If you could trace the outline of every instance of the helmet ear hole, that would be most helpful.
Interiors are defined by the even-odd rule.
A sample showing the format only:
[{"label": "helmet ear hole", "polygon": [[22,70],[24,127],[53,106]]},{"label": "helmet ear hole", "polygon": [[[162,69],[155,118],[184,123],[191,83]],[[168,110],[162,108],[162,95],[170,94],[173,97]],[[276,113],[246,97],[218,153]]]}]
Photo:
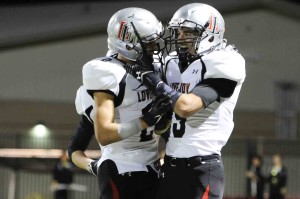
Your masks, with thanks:
[{"label": "helmet ear hole", "polygon": [[212,42],[214,41],[214,36],[213,36],[207,41]]}]

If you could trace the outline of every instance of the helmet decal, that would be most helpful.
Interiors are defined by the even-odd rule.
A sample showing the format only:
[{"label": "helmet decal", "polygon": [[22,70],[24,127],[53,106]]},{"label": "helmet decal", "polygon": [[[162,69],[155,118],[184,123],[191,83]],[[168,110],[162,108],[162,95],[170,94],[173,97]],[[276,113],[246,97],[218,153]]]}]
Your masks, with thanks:
[{"label": "helmet decal", "polygon": [[[144,52],[144,48],[143,44],[147,44],[154,41],[157,43],[159,43],[164,31],[160,21],[156,18],[154,14],[149,11],[142,8],[133,7],[129,7],[118,11],[111,17],[107,26],[108,42],[108,48],[121,55],[127,59],[134,61],[138,60],[142,57]],[[157,52],[163,49],[164,45],[158,46]],[[150,53],[151,55],[154,49],[150,49]]]},{"label": "helmet decal", "polygon": [[121,21],[120,24],[119,30],[117,35],[117,39],[119,39],[119,40],[131,43],[135,43],[136,40],[136,36],[127,30],[129,30],[130,26],[127,25],[127,21]]},{"label": "helmet decal", "polygon": [[215,34],[219,34],[220,30],[219,32],[219,25],[217,21],[217,17],[212,14],[211,15],[209,19],[209,23],[208,21],[209,24],[207,28],[208,31],[210,31]]}]

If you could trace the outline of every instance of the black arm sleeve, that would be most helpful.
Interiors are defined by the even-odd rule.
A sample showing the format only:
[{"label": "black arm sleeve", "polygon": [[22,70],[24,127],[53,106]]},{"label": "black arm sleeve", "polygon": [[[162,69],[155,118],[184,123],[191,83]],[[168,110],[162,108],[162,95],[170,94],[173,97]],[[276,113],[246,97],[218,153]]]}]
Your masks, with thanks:
[{"label": "black arm sleeve", "polygon": [[92,123],[84,116],[82,116],[82,118],[77,129],[74,132],[71,138],[70,144],[68,148],[68,153],[71,160],[72,160],[72,153],[77,150],[84,151],[86,150],[91,140],[94,135],[94,127]]},{"label": "black arm sleeve", "polygon": [[237,84],[238,83],[232,80],[221,78],[210,78],[204,80],[197,85],[191,92],[200,97],[201,97],[202,100],[205,106],[206,107],[221,97],[222,97],[226,98],[231,96],[232,95]]}]

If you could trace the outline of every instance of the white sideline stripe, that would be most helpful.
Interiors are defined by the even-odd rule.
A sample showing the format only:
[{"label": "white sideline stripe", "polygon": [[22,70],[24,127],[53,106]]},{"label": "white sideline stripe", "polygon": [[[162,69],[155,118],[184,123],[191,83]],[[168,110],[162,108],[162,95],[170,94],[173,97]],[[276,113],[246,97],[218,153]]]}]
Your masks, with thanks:
[{"label": "white sideline stripe", "polygon": [[50,187],[50,189],[53,193],[53,191],[64,190],[68,190],[79,191],[86,192],[87,191],[87,187],[86,185],[76,184],[75,183],[69,184],[63,184],[59,183],[61,184],[57,184]]},{"label": "white sideline stripe", "polygon": [[[1,157],[8,158],[58,158],[61,156],[62,152],[62,150],[60,149],[25,149],[7,148],[4,148],[0,149],[0,159]],[[93,158],[99,158],[101,155],[101,151],[99,150],[86,150],[85,153],[88,157]]]}]

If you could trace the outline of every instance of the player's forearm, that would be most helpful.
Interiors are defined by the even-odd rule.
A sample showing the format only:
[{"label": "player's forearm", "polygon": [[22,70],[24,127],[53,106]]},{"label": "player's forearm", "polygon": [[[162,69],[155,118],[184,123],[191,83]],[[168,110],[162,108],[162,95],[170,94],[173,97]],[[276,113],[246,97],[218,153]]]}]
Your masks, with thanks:
[{"label": "player's forearm", "polygon": [[182,94],[178,99],[175,104],[173,111],[178,115],[183,118],[185,118],[189,117],[197,112],[204,107],[204,105],[201,98],[191,93],[192,94]]},{"label": "player's forearm", "polygon": [[95,123],[95,133],[97,141],[103,146],[120,141],[134,135],[138,133],[142,130],[147,128],[149,126],[140,118],[127,122],[121,123],[109,123],[103,124],[103,122],[101,123]]},{"label": "player's forearm", "polygon": [[88,158],[83,151],[78,151],[80,150],[73,152],[72,155],[72,160],[75,165],[80,168],[86,170],[88,170],[88,163],[92,161],[92,159]]},{"label": "player's forearm", "polygon": [[98,142],[99,143],[103,146],[116,142],[121,141],[122,139],[118,133],[118,128],[117,124],[113,123],[104,124],[97,122],[95,122],[95,136]]},{"label": "player's forearm", "polygon": [[183,94],[173,89],[168,85],[165,83],[161,83],[156,87],[156,92],[158,95],[163,93],[165,95],[169,97],[173,111],[178,115],[183,118],[186,118],[192,115],[197,112],[201,109],[205,107],[205,103],[204,105],[203,100],[200,96],[198,96],[193,93],[185,94],[184,92]]}]

